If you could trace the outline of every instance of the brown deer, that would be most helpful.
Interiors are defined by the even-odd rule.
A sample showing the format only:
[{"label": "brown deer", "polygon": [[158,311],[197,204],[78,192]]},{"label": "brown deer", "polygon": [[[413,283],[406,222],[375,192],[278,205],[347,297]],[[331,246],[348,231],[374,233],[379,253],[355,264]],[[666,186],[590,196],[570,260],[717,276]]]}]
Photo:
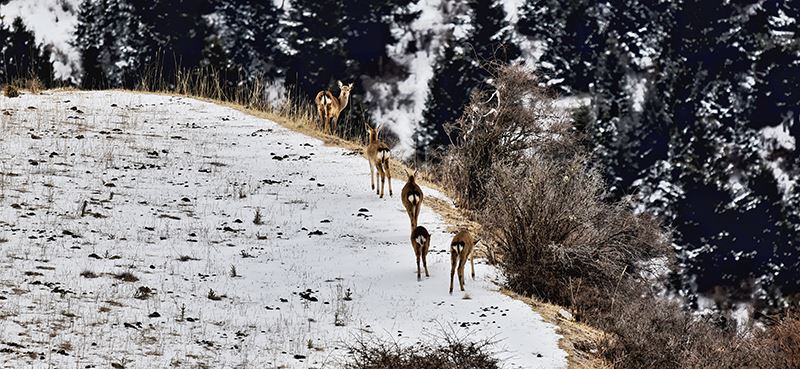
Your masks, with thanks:
[{"label": "brown deer", "polygon": [[407,212],[411,222],[411,227],[412,231],[417,227],[417,223],[423,200],[424,197],[421,188],[415,183],[415,178],[417,171],[415,170],[412,175],[406,171],[408,179],[401,192],[401,200]]},{"label": "brown deer", "polygon": [[[392,196],[392,191],[390,167],[389,158],[390,160],[390,150],[388,146],[378,138],[380,131],[382,127],[372,128],[365,122],[365,126],[369,134],[369,141],[366,150],[366,156],[369,162],[370,168],[370,177],[372,189],[383,199],[384,193],[384,188],[387,176],[389,181],[389,196]],[[376,190],[375,180],[379,179],[379,188]],[[375,177],[375,169],[377,168],[379,178]]]},{"label": "brown deer", "polygon": [[449,291],[452,295],[453,289],[453,280],[456,269],[458,272],[458,278],[461,291],[464,291],[464,271],[467,259],[468,257],[470,259],[471,267],[471,274],[473,279],[475,278],[474,263],[474,257],[473,253],[475,244],[473,239],[468,230],[461,230],[456,234],[452,240],[450,249],[451,257],[450,287]]},{"label": "brown deer", "polygon": [[339,116],[349,103],[349,97],[353,84],[353,83],[344,85],[341,81],[337,81],[340,89],[339,97],[334,96],[329,90],[319,91],[315,98],[317,108],[324,131],[330,134],[331,133],[336,131],[336,125]]},{"label": "brown deer", "polygon": [[420,259],[422,259],[426,277],[429,277],[426,258],[430,245],[430,235],[426,228],[418,225],[411,234],[411,243],[415,253],[417,266],[417,274],[418,280],[421,278]]}]

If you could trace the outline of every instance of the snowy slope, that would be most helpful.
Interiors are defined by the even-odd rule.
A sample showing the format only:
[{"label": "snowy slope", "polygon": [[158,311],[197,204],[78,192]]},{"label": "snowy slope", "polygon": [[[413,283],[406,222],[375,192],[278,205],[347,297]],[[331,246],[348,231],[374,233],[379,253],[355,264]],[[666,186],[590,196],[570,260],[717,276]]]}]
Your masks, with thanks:
[{"label": "snowy slope", "polygon": [[[14,99],[0,98],[0,280],[0,368],[49,367],[107,368],[113,362],[128,368],[201,367],[217,368],[334,367],[346,356],[345,343],[360,337],[389,339],[404,343],[433,340],[445,330],[474,339],[492,338],[506,368],[566,368],[565,353],[557,347],[558,334],[529,307],[497,292],[495,269],[478,261],[475,280],[467,280],[467,293],[448,294],[449,260],[445,247],[451,238],[442,219],[426,207],[419,219],[433,234],[429,266],[431,277],[418,281],[408,239],[409,223],[398,197],[403,182],[394,180],[394,198],[379,199],[369,190],[367,162],[359,155],[344,149],[323,146],[319,141],[234,110],[186,98],[118,92],[62,92]],[[260,211],[264,224],[253,224],[256,208]],[[223,298],[210,300],[209,289]]]}]

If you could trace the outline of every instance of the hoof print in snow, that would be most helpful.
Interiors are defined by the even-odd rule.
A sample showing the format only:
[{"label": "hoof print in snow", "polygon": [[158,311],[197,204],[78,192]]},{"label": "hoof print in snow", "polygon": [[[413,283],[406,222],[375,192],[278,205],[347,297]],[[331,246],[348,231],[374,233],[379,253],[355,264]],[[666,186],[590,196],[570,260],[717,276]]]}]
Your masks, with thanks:
[{"label": "hoof print in snow", "polygon": [[326,234],[319,230],[314,230],[316,231],[309,232],[308,235],[311,236],[317,235],[318,236]]},{"label": "hoof print in snow", "polygon": [[283,303],[287,303],[288,301],[288,299],[283,298],[279,298],[279,301]]},{"label": "hoof print in snow", "polygon": [[116,363],[111,363],[111,367],[114,369],[125,369],[125,368],[122,364]]},{"label": "hoof print in snow", "polygon": [[270,185],[278,184],[282,183],[282,181],[278,181],[269,179],[265,179],[261,182]]},{"label": "hoof print in snow", "polygon": [[150,318],[158,318],[162,316],[157,312],[154,312],[150,314],[147,316]]},{"label": "hoof print in snow", "polygon": [[331,220],[329,219],[324,219],[319,222],[321,223],[331,223]]},{"label": "hoof print in snow", "polygon": [[38,166],[39,164],[40,163],[36,160],[30,159],[28,161],[30,165],[34,166]]},{"label": "hoof print in snow", "polygon": [[323,187],[326,186],[322,183],[317,183],[317,187]]},{"label": "hoof print in snow", "polygon": [[27,109],[30,110],[36,110],[38,109],[34,106],[28,106]]},{"label": "hoof print in snow", "polygon": [[281,161],[288,158],[290,156],[286,155],[281,156],[277,155],[275,155],[271,158],[274,160]]},{"label": "hoof print in snow", "polygon": [[38,140],[42,139],[42,137],[34,134],[30,134],[30,138],[34,140]]},{"label": "hoof print in snow", "polygon": [[76,135],[75,138],[81,140],[79,139],[84,139],[85,137],[84,135],[80,134],[78,135]]},{"label": "hoof print in snow", "polygon": [[302,360],[306,359],[306,356],[305,355],[295,354],[293,357],[298,360]]},{"label": "hoof print in snow", "polygon": [[93,253],[88,256],[90,258],[96,259],[100,260],[98,259],[102,259],[104,258],[100,256],[95,253]]}]

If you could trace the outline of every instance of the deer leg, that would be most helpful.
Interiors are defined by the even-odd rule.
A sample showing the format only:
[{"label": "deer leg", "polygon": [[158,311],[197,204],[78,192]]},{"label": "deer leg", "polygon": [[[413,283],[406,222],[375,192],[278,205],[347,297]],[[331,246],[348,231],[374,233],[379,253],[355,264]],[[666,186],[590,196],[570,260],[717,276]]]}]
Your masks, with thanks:
[{"label": "deer leg", "polygon": [[377,166],[379,177],[379,182],[378,184],[379,188],[377,192],[378,193],[380,198],[383,198],[384,186],[385,178],[385,174],[382,167],[379,162],[379,164],[375,166]]},{"label": "deer leg", "polygon": [[473,249],[470,255],[471,273],[472,278],[473,280],[475,279],[474,260],[474,249]]},{"label": "deer leg", "polygon": [[426,243],[424,248],[422,251],[422,259],[426,277],[429,277],[429,274],[427,266],[427,261],[426,261],[429,245],[429,240],[426,240]]},{"label": "deer leg", "polygon": [[418,280],[421,279],[420,259],[420,255],[419,248],[417,247],[415,247],[415,251],[417,267],[417,276]]},{"label": "deer leg", "polygon": [[332,115],[332,133],[338,132],[337,131],[338,114],[334,114],[336,115]]},{"label": "deer leg", "polygon": [[450,280],[450,284],[449,293],[452,294],[453,290],[453,282],[454,276],[456,269],[456,264],[457,258],[456,254],[455,254],[451,252],[451,267]]},{"label": "deer leg", "polygon": [[464,258],[464,260],[459,262],[458,271],[458,278],[461,291],[464,291],[464,269],[466,262],[466,258]]},{"label": "deer leg", "polygon": [[368,160],[370,168],[370,173],[371,189],[374,190],[375,190],[375,181],[374,183],[375,177],[374,179],[375,171],[374,164],[371,159],[369,160]]},{"label": "deer leg", "polygon": [[421,202],[417,203],[414,209],[414,219],[413,224],[415,228],[418,223],[418,220],[419,214],[421,210],[422,201],[419,201]]},{"label": "deer leg", "polygon": [[413,206],[409,209],[407,209],[407,212],[410,220],[412,233],[416,228],[416,222],[414,216],[415,210],[415,205],[411,205]]},{"label": "deer leg", "polygon": [[392,194],[391,178],[390,167],[389,163],[388,158],[384,161],[385,171],[388,177],[389,195],[391,198]]}]

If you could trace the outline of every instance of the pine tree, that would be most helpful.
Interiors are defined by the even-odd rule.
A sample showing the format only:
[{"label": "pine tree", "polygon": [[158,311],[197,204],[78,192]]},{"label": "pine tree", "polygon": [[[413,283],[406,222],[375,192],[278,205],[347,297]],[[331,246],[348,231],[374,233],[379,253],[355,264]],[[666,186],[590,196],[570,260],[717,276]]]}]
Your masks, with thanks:
[{"label": "pine tree", "polygon": [[86,89],[93,89],[103,87],[105,77],[103,69],[100,64],[101,42],[101,38],[102,32],[100,28],[100,20],[101,12],[99,7],[94,5],[96,2],[92,0],[83,0],[80,6],[78,14],[78,20],[75,32],[75,38],[71,44],[80,51],[80,66],[82,71],[81,88]]},{"label": "pine tree", "polygon": [[529,0],[523,7],[518,27],[521,34],[531,36],[545,42],[547,48],[539,61],[542,71],[549,80],[550,85],[558,86],[564,92],[588,92],[593,79],[602,41],[597,3],[586,0]]},{"label": "pine tree", "polygon": [[51,54],[49,50],[36,44],[33,33],[27,29],[21,18],[16,17],[8,28],[0,21],[0,52],[0,82],[5,83],[20,79],[37,79],[46,86],[52,85],[54,77],[53,66],[51,60]]},{"label": "pine tree", "polygon": [[281,66],[282,62],[278,42],[280,27],[278,10],[272,2],[268,2],[248,0],[221,0],[217,6],[218,11],[223,23],[218,29],[218,38],[219,45],[227,56],[227,63],[209,63],[214,67],[220,69],[229,68],[234,74],[241,75],[246,82],[265,77],[270,79],[278,77],[282,73]]},{"label": "pine tree", "polygon": [[424,160],[434,159],[434,155],[452,142],[445,129],[446,124],[454,122],[463,112],[463,108],[468,101],[470,85],[469,74],[471,67],[470,62],[456,45],[456,41],[451,39],[445,46],[444,51],[437,63],[433,77],[428,84],[429,92],[423,114],[423,121],[415,135],[417,159]]},{"label": "pine tree", "polygon": [[441,150],[456,138],[448,136],[445,126],[455,121],[463,112],[473,90],[477,88],[482,88],[491,77],[492,63],[506,64],[519,56],[521,50],[512,42],[510,30],[505,25],[505,13],[500,2],[472,0],[465,3],[471,13],[471,30],[465,40],[458,40],[451,34],[434,71],[434,76],[428,84],[430,93],[427,98],[422,122],[415,136],[418,159],[433,159],[433,153]]},{"label": "pine tree", "polygon": [[333,85],[337,79],[348,81],[350,76],[345,76],[345,71],[347,64],[343,33],[344,26],[344,10],[340,3],[329,0],[318,1],[312,0],[300,0],[292,3],[292,7],[289,14],[289,22],[286,29],[288,45],[290,49],[285,79],[287,88],[294,91],[301,96],[306,96],[311,100],[319,90],[326,89]]}]

